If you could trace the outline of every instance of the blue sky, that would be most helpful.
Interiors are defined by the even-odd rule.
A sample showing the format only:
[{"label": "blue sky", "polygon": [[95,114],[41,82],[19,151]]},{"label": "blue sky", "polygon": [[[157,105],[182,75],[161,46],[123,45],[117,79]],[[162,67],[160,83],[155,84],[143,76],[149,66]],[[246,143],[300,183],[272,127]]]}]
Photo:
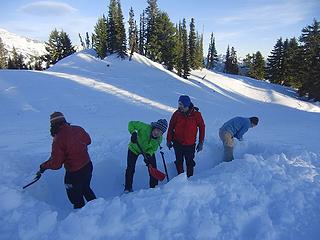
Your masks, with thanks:
[{"label": "blue sky", "polygon": [[[194,16],[198,32],[204,32],[204,50],[206,54],[211,31],[214,33],[218,54],[225,54],[228,44],[235,47],[239,57],[260,50],[265,58],[270,52],[279,37],[287,38],[300,36],[302,28],[312,23],[314,17],[320,21],[320,0],[226,0],[222,1],[208,0],[158,0],[158,5],[160,9],[167,12],[174,23],[185,17],[189,21]],[[49,33],[55,28],[62,29],[68,33],[75,44],[79,44],[78,33],[92,32],[98,17],[107,12],[109,0],[98,0],[82,1],[76,0],[54,1],[41,1],[15,0],[2,2],[0,12],[0,27],[17,34],[44,41],[48,40]],[[129,7],[133,7],[137,19],[147,5],[147,0],[121,0],[123,14],[127,22]]]}]

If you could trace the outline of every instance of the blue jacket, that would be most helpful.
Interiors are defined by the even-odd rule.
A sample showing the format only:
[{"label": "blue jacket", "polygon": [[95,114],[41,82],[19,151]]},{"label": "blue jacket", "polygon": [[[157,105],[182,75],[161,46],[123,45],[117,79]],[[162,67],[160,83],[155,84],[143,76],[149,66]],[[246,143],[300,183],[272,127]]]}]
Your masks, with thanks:
[{"label": "blue jacket", "polygon": [[249,118],[237,117],[235,117],[225,123],[224,124],[220,129],[220,131],[225,131],[229,132],[232,136],[240,140],[242,140],[244,133],[246,133],[251,126],[251,123]]}]

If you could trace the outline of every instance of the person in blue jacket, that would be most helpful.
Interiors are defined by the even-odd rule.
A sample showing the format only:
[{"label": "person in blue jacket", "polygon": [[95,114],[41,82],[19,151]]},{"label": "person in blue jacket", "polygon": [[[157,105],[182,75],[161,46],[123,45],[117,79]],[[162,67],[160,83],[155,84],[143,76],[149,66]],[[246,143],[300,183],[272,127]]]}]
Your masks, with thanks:
[{"label": "person in blue jacket", "polygon": [[235,117],[225,123],[224,124],[219,130],[219,135],[224,147],[224,155],[223,160],[227,162],[231,161],[234,159],[233,154],[233,150],[234,142],[233,138],[237,138],[239,141],[243,141],[243,136],[249,129],[254,127],[257,126],[257,125],[259,121],[258,117],[252,117],[248,118],[240,117]]}]

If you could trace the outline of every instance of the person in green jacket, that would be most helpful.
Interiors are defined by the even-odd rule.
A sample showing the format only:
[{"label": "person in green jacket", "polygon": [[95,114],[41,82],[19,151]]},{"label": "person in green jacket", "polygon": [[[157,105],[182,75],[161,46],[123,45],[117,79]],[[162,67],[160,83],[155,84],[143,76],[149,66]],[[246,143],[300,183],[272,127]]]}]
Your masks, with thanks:
[{"label": "person in green jacket", "polygon": [[[151,165],[156,168],[156,162],[155,153],[160,145],[162,141],[162,135],[166,132],[168,123],[165,119],[161,119],[156,122],[152,122],[151,124],[147,124],[139,121],[130,121],[128,125],[128,130],[131,135],[131,141],[128,146],[127,165],[125,176],[125,188],[124,193],[133,192],[132,186],[135,169],[136,162],[140,154],[142,154],[137,144],[138,142],[148,159],[144,159],[147,166]],[[153,177],[149,174],[150,178],[149,183],[150,188],[154,188],[158,184],[158,180]]]}]

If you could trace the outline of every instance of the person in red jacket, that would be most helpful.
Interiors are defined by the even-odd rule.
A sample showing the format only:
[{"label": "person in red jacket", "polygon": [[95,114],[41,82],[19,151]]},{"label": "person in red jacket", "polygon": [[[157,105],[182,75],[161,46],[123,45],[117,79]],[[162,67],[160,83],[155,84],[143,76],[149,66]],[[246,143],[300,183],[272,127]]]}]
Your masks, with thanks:
[{"label": "person in red jacket", "polygon": [[[183,166],[184,159],[186,160],[187,172],[187,178],[193,175],[195,163],[194,159],[195,155],[195,149],[198,152],[203,149],[203,145],[205,134],[205,124],[200,112],[198,108],[194,106],[190,99],[190,97],[186,95],[179,96],[178,106],[178,110],[176,110],[171,118],[167,135],[167,146],[170,150],[173,146],[175,153],[176,159],[175,163],[178,174],[185,172]],[[196,140],[198,129],[199,127],[199,141],[196,147]]]},{"label": "person in red jacket", "polygon": [[92,176],[93,166],[89,156],[87,146],[91,143],[91,139],[88,133],[84,129],[79,126],[70,125],[66,120],[64,116],[61,112],[55,112],[50,115],[50,121],[51,125],[50,130],[53,139],[51,156],[47,161],[41,164],[38,173],[39,174],[43,173],[46,169],[58,170],[64,165],[66,171],[64,180],[68,198],[73,205],[74,209],[82,208],[85,205],[84,198],[88,201],[90,201],[97,198],[96,197],[90,186]]}]

